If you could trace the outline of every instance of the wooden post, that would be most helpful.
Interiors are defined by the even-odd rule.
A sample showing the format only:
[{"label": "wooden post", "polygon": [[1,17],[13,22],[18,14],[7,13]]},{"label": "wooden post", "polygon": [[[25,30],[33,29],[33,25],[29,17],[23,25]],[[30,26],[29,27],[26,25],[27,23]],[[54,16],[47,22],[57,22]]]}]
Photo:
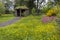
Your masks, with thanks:
[{"label": "wooden post", "polygon": [[15,16],[17,16],[17,10],[15,10]]}]

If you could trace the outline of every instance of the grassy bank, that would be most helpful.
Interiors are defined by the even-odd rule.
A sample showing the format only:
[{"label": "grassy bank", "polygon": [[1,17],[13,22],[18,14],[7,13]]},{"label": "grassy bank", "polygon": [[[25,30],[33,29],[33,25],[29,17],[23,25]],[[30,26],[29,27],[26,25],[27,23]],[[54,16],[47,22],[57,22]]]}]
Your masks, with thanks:
[{"label": "grassy bank", "polygon": [[10,20],[14,18],[14,15],[12,14],[2,14],[0,17],[0,23]]},{"label": "grassy bank", "polygon": [[27,16],[29,17],[25,17],[21,19],[21,20],[14,24],[1,28],[0,29],[0,40],[60,40],[59,38],[59,34],[57,32],[56,26],[57,27],[55,22],[53,21],[52,21],[49,23],[43,23],[41,19],[42,19],[42,16]]}]

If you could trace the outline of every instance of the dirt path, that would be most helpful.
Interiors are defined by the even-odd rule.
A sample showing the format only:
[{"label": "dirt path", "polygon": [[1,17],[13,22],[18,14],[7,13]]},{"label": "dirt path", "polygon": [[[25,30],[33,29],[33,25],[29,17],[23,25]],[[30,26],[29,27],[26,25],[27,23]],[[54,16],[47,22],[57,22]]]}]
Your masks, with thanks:
[{"label": "dirt path", "polygon": [[15,17],[14,19],[1,23],[0,22],[0,27],[6,26],[12,24],[16,22],[21,18],[19,17]]}]

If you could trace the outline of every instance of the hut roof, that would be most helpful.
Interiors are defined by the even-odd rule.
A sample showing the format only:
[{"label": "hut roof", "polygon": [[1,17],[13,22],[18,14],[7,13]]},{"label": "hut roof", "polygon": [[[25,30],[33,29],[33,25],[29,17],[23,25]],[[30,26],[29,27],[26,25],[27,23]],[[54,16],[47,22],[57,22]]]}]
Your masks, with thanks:
[{"label": "hut roof", "polygon": [[29,9],[25,6],[19,6],[14,9]]}]

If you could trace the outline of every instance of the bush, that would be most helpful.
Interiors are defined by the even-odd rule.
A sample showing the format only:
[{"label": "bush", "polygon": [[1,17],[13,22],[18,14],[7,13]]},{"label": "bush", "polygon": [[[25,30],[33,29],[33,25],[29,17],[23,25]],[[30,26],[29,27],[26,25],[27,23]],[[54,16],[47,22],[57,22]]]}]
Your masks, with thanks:
[{"label": "bush", "polygon": [[41,13],[45,13],[51,8],[47,7],[44,7],[41,9]]},{"label": "bush", "polygon": [[59,9],[60,5],[58,8],[59,10],[57,14],[57,17],[60,18],[60,7]]},{"label": "bush", "polygon": [[32,10],[32,15],[35,15],[36,13],[36,9],[34,7]]},{"label": "bush", "polygon": [[45,13],[53,7],[52,4],[53,6],[52,2],[48,2],[46,5],[42,6],[41,10],[42,12],[40,13]]},{"label": "bush", "polygon": [[44,23],[48,23],[55,20],[53,19],[56,19],[56,17],[54,16],[49,17],[47,16],[43,16],[42,19],[43,24]]},{"label": "bush", "polygon": [[1,1],[0,4],[0,15],[4,13],[5,13],[5,8],[3,3]]},{"label": "bush", "polygon": [[60,10],[57,15],[58,18],[60,18]]},{"label": "bush", "polygon": [[29,11],[24,11],[22,14],[22,16],[28,16],[29,15]]},{"label": "bush", "polygon": [[55,14],[56,16],[56,10],[51,9],[51,11],[50,9],[47,13],[47,16],[51,16]]},{"label": "bush", "polygon": [[48,11],[46,15],[49,16],[56,16],[58,12],[59,8],[56,6],[54,7],[49,10]]}]

